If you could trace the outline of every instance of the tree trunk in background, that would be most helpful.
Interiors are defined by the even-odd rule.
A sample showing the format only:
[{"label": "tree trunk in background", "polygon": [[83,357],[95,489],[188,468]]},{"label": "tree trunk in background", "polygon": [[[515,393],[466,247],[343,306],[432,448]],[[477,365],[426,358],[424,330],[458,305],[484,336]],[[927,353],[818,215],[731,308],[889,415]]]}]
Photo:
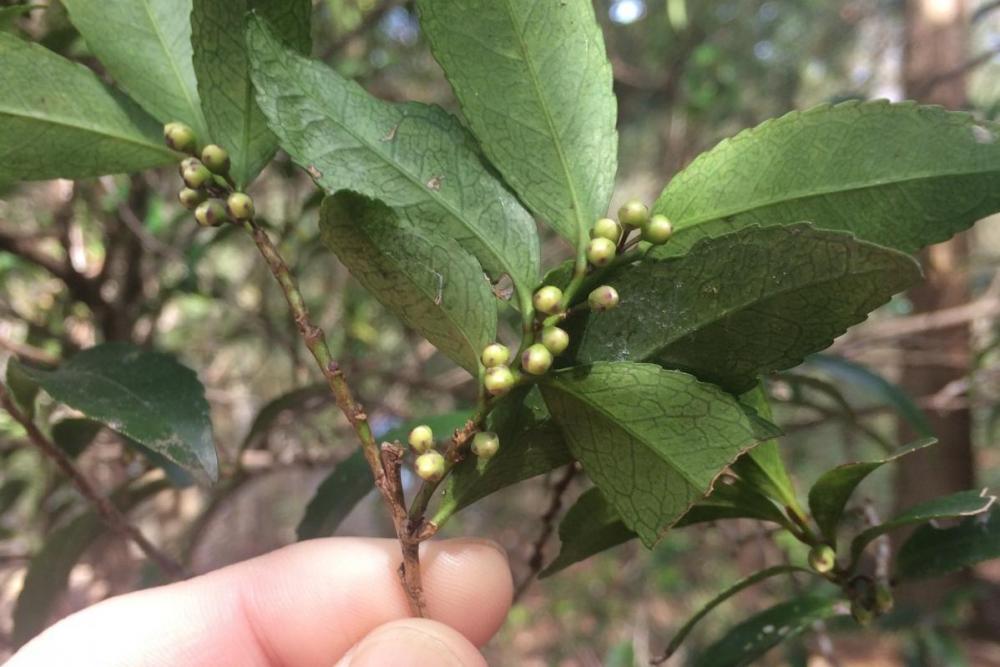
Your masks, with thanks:
[{"label": "tree trunk in background", "polygon": [[[945,76],[967,60],[968,15],[964,0],[907,0],[903,72],[906,97],[955,109],[965,108],[967,102],[964,76]],[[971,439],[971,416],[967,409],[928,413],[929,422],[940,441],[938,445],[904,458],[898,465],[896,497],[899,509],[933,497],[971,488],[974,483],[974,463]],[[963,325],[946,330],[924,333],[904,341],[902,387],[916,398],[933,395],[951,382],[966,377],[971,361],[969,326]],[[967,238],[961,235],[923,251],[921,258],[927,280],[907,293],[916,312],[930,312],[967,303],[969,298]],[[944,589],[953,588],[957,582],[953,580],[939,585],[923,585],[906,595],[911,601],[926,605],[939,601]],[[901,444],[912,440],[917,435],[906,424],[900,423]]]}]

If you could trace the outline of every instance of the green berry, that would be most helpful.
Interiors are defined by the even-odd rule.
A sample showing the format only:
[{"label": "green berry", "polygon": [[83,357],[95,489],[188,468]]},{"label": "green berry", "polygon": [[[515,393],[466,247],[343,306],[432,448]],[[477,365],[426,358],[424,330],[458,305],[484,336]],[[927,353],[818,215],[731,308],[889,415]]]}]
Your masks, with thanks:
[{"label": "green berry", "polygon": [[480,432],[475,434],[471,447],[474,454],[481,459],[488,459],[493,457],[498,451],[500,444],[497,434],[493,432]]},{"label": "green berry", "polygon": [[870,624],[874,618],[874,612],[859,600],[852,600],[850,607],[851,614],[857,623],[862,626],[866,626]]},{"label": "green berry", "polygon": [[624,227],[629,228],[638,228],[643,226],[649,218],[649,211],[645,204],[635,198],[628,201],[620,207],[618,214],[619,220]]},{"label": "green berry", "polygon": [[418,425],[409,432],[408,441],[413,450],[420,454],[424,453],[432,449],[434,445],[434,439],[432,429],[426,425]]},{"label": "green berry", "polygon": [[163,131],[165,143],[174,150],[185,153],[194,154],[196,147],[196,138],[192,129],[185,124],[178,122],[172,122],[166,124]]},{"label": "green berry", "polygon": [[417,475],[426,481],[438,481],[444,476],[445,470],[445,459],[441,454],[435,451],[428,451],[418,456],[415,462],[415,466]]},{"label": "green berry", "polygon": [[568,333],[564,330],[558,327],[552,326],[548,326],[543,329],[541,336],[541,343],[554,355],[558,355],[565,351],[568,346],[570,341]]},{"label": "green berry", "polygon": [[202,151],[201,158],[203,163],[211,172],[221,175],[228,173],[230,165],[230,158],[228,152],[223,148],[214,144],[208,144]]},{"label": "green berry", "polygon": [[544,314],[555,314],[560,312],[561,308],[560,304],[563,297],[562,290],[554,286],[544,286],[535,293],[533,299],[534,308]]},{"label": "green berry", "polygon": [[890,588],[882,582],[876,585],[874,592],[874,599],[875,611],[881,615],[890,612],[894,606],[894,599]]},{"label": "green berry", "polygon": [[183,206],[189,210],[193,210],[207,198],[207,194],[202,190],[197,190],[185,187],[178,193],[178,199]]},{"label": "green berry", "polygon": [[227,215],[224,203],[219,199],[212,198],[205,201],[198,205],[195,211],[195,218],[200,225],[205,227],[218,226],[224,223],[227,219]]},{"label": "green berry", "polygon": [[610,218],[602,218],[596,221],[590,232],[591,239],[601,238],[605,238],[617,244],[622,236],[622,227],[618,222]]},{"label": "green berry", "polygon": [[833,549],[827,545],[817,545],[812,548],[808,555],[808,561],[811,567],[816,571],[820,573],[827,573],[834,569],[836,565],[836,555]]},{"label": "green berry", "polygon": [[616,289],[607,285],[602,285],[592,291],[588,297],[588,304],[593,311],[605,311],[616,307],[619,302],[619,296]]},{"label": "green berry", "polygon": [[666,242],[672,236],[673,230],[672,224],[668,218],[660,214],[657,214],[652,216],[642,229],[642,239],[656,245],[660,245]]},{"label": "green berry", "polygon": [[505,365],[499,365],[487,369],[484,378],[484,385],[486,389],[491,395],[498,396],[508,393],[513,387],[515,383],[515,378],[509,367]]},{"label": "green berry", "polygon": [[484,348],[481,355],[481,361],[485,367],[490,368],[506,364],[510,358],[510,349],[503,345],[498,343],[493,343]]},{"label": "green berry", "polygon": [[227,198],[227,208],[230,215],[234,220],[243,221],[252,219],[255,213],[255,209],[253,201],[247,194],[240,192],[234,192]]},{"label": "green berry", "polygon": [[589,241],[586,253],[588,261],[593,265],[597,267],[602,267],[607,265],[615,256],[617,248],[615,243],[607,238],[598,237]]},{"label": "green berry", "polygon": [[191,163],[184,167],[181,175],[187,187],[194,189],[200,189],[213,178],[211,172],[200,162],[196,163]]},{"label": "green berry", "polygon": [[533,375],[541,375],[547,372],[551,366],[553,359],[552,353],[542,344],[536,343],[527,348],[522,354],[521,359],[522,366],[525,371]]}]

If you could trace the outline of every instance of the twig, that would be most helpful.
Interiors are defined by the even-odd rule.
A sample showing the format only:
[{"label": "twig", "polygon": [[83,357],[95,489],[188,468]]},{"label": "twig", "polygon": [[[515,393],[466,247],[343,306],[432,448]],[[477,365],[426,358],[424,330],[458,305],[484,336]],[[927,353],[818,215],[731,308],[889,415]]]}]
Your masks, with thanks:
[{"label": "twig", "polygon": [[0,382],[0,404],[25,430],[31,442],[56,464],[71,481],[84,498],[93,505],[101,517],[112,530],[132,540],[146,556],[155,562],[166,574],[175,579],[185,578],[187,574],[182,566],[151,543],[108,498],[98,493],[77,469],[65,453],[49,440],[27,416],[17,406],[5,385]]},{"label": "twig", "polygon": [[521,597],[541,570],[544,563],[544,548],[554,529],[556,518],[562,506],[562,499],[577,471],[574,463],[566,467],[562,476],[558,478],[551,487],[549,505],[541,519],[542,528],[532,547],[532,553],[528,562],[529,572],[516,588],[514,596],[515,601]]}]

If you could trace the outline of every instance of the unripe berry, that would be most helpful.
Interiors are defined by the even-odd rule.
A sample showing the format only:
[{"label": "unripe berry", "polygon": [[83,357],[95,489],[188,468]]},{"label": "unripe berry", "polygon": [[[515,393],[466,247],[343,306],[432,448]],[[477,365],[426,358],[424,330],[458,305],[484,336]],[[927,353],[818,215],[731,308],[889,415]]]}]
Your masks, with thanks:
[{"label": "unripe berry", "polygon": [[649,218],[649,211],[645,204],[636,199],[631,199],[621,206],[618,212],[619,221],[627,228],[636,228],[641,227],[646,223]]},{"label": "unripe berry", "polygon": [[605,238],[617,244],[621,237],[623,231],[621,225],[616,221],[610,218],[602,218],[596,221],[590,232],[591,239],[600,238]]},{"label": "unripe berry", "polygon": [[200,160],[196,157],[189,157],[184,159],[180,162],[178,166],[178,171],[182,178],[183,177],[185,170],[192,169],[202,164]]},{"label": "unripe berry", "polygon": [[558,355],[565,351],[568,346],[570,341],[568,333],[564,330],[558,327],[552,326],[547,326],[542,330],[541,340],[542,344],[554,355]]},{"label": "unripe berry", "polygon": [[415,452],[422,454],[432,449],[434,444],[434,441],[432,429],[426,425],[419,425],[412,429],[409,435],[408,442]]},{"label": "unripe berry", "polygon": [[560,303],[563,297],[562,290],[554,286],[544,286],[535,293],[533,299],[534,308],[544,314],[557,314],[560,310]]},{"label": "unripe berry", "polygon": [[178,122],[166,123],[163,130],[165,143],[171,148],[177,151],[186,153],[193,154],[196,148],[196,138],[192,129],[185,124]]},{"label": "unripe berry", "polygon": [[481,355],[481,360],[484,366],[488,368],[504,365],[510,360],[510,349],[503,345],[498,343],[494,343],[487,346],[483,351]]},{"label": "unripe berry", "polygon": [[851,600],[850,610],[851,614],[857,623],[862,626],[866,626],[870,624],[874,618],[874,614],[872,610],[868,608],[865,604],[858,600]]},{"label": "unripe berry", "polygon": [[808,562],[813,569],[820,573],[826,573],[832,571],[836,564],[836,555],[833,549],[827,545],[816,545],[810,551],[808,557]]},{"label": "unripe berry", "polygon": [[475,455],[482,459],[488,459],[493,457],[498,451],[500,444],[497,434],[493,432],[480,432],[475,434],[472,444],[472,450]]},{"label": "unripe berry", "polygon": [[880,583],[875,586],[874,597],[875,611],[881,615],[890,612],[894,606],[894,601],[892,593],[889,587],[883,583]]},{"label": "unripe berry", "polygon": [[198,190],[211,180],[212,176],[211,172],[201,163],[191,163],[184,167],[181,175],[187,187]]},{"label": "unripe berry", "polygon": [[591,309],[595,311],[605,311],[616,307],[619,302],[619,296],[616,289],[607,285],[602,285],[591,292],[588,297],[588,303]]},{"label": "unripe berry", "polygon": [[521,359],[522,366],[525,371],[533,375],[542,375],[548,371],[553,361],[552,353],[542,344],[536,343],[527,348],[522,354]]},{"label": "unripe berry", "polygon": [[429,451],[418,456],[415,462],[415,466],[417,475],[426,481],[437,481],[441,479],[445,472],[445,459],[438,451]]},{"label": "unripe berry", "polygon": [[593,265],[599,267],[605,266],[615,257],[616,251],[616,243],[606,238],[598,237],[591,240],[588,245],[586,253],[588,261]]},{"label": "unripe berry", "polygon": [[223,148],[214,144],[209,144],[202,150],[201,159],[205,166],[212,172],[216,174],[223,175],[229,171],[230,163],[230,158],[228,152]]},{"label": "unripe berry", "polygon": [[673,228],[672,224],[667,217],[660,214],[656,214],[651,217],[642,230],[642,239],[656,245],[664,244],[671,236],[673,232]]},{"label": "unripe berry", "polygon": [[178,199],[183,206],[190,210],[194,209],[207,198],[207,194],[202,190],[197,190],[184,187],[178,194]]},{"label": "unripe berry", "polygon": [[230,215],[234,220],[243,221],[252,219],[255,213],[255,209],[253,201],[247,194],[240,192],[234,192],[227,198],[227,209]]},{"label": "unripe berry", "polygon": [[213,198],[205,201],[198,205],[195,211],[195,218],[200,225],[205,227],[218,226],[222,224],[227,220],[227,216],[225,206],[221,200]]},{"label": "unripe berry", "polygon": [[509,367],[505,365],[499,365],[487,369],[484,378],[484,385],[486,389],[491,395],[498,396],[508,393],[513,387],[515,383],[515,378]]}]

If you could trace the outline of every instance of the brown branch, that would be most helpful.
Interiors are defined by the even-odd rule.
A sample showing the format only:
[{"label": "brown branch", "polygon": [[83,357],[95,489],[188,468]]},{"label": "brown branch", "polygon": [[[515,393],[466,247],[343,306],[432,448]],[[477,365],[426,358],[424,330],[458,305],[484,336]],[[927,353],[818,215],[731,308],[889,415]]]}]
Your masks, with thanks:
[{"label": "brown branch", "polygon": [[532,547],[532,553],[528,562],[529,572],[516,588],[514,596],[515,601],[521,597],[541,570],[544,563],[544,548],[554,529],[556,519],[562,506],[563,496],[577,472],[575,464],[570,464],[564,470],[563,474],[551,485],[549,506],[541,518],[542,528]]},{"label": "brown branch", "polygon": [[31,442],[47,457],[52,460],[71,481],[84,498],[91,503],[104,521],[111,529],[134,542],[144,554],[156,563],[166,574],[175,579],[187,577],[183,567],[151,543],[107,497],[98,493],[77,469],[67,455],[46,437],[31,420],[17,406],[5,385],[0,382],[0,404],[25,430]]}]

